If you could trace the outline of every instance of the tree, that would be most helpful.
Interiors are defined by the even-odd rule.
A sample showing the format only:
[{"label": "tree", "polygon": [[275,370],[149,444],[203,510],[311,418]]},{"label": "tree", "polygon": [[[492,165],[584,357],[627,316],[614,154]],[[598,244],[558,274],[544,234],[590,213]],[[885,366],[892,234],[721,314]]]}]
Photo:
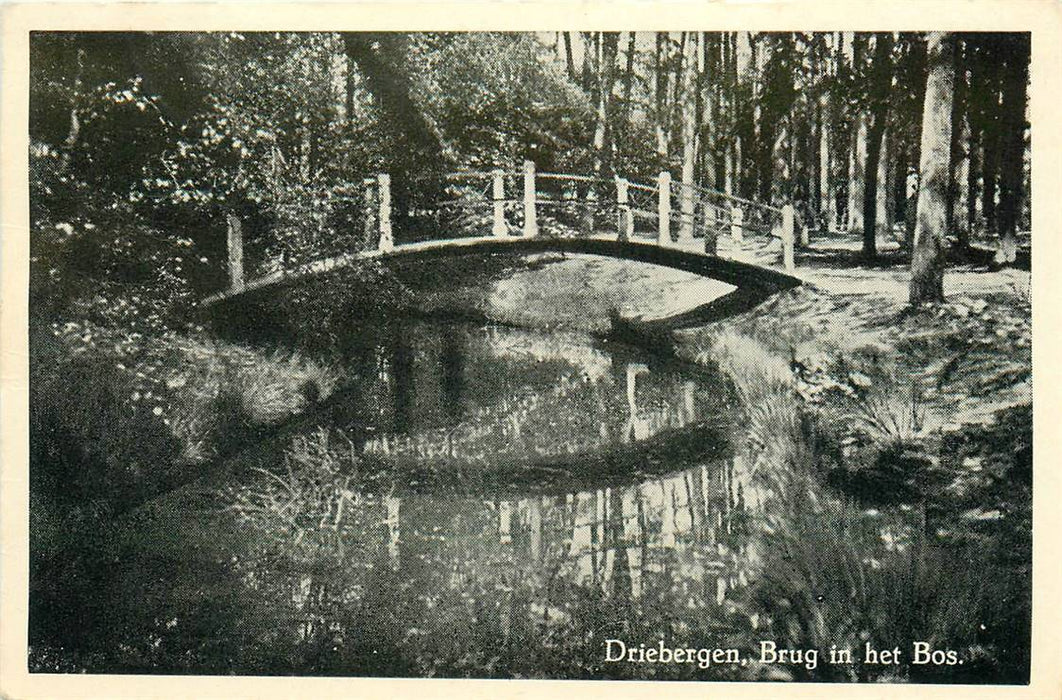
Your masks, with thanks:
[{"label": "tree", "polygon": [[953,59],[953,35],[945,32],[930,32],[927,37],[927,53],[928,73],[923,112],[921,141],[920,174],[914,243],[911,263],[910,304],[917,305],[943,300],[944,244],[947,221],[947,194],[950,178],[951,111],[953,95],[954,70]]},{"label": "tree", "polygon": [[571,33],[566,31],[561,33],[563,41],[566,67],[568,76],[574,83],[578,78],[576,71],[573,56]]},{"label": "tree", "polygon": [[698,146],[699,106],[695,92],[699,86],[697,78],[698,46],[698,32],[688,32],[683,44],[684,51],[681,68],[681,96],[679,100],[681,104],[682,172],[681,176],[680,205],[681,215],[679,233],[679,239],[691,239],[693,235],[696,199],[694,189],[695,168],[698,158]]},{"label": "tree", "polygon": [[667,32],[656,32],[655,37],[654,70],[654,110],[657,153],[660,167],[665,167],[667,163],[670,141],[670,110],[668,106],[669,75],[668,70],[670,51],[670,38]]},{"label": "tree", "polygon": [[619,32],[599,32],[596,37],[595,46],[598,50],[598,57],[595,61],[597,71],[595,76],[596,110],[594,140],[594,174],[599,177],[611,169],[612,141],[611,137],[614,130],[612,123],[614,114],[613,101],[613,93],[616,73],[615,66],[618,50]]},{"label": "tree", "polygon": [[876,241],[878,222],[878,192],[879,184],[882,188],[887,187],[887,182],[879,183],[879,165],[882,153],[882,143],[886,125],[892,75],[892,57],[893,39],[891,33],[877,35],[871,74],[869,124],[867,129],[865,179],[862,204],[863,214],[863,256],[871,260],[876,257]]},{"label": "tree", "polygon": [[1016,234],[1023,193],[1024,162],[1028,68],[1031,48],[1029,33],[1008,35],[1008,48],[1005,66],[1001,108],[1001,121],[1000,198],[997,219],[1000,246],[996,262],[1009,263],[1015,262],[1017,246]]}]

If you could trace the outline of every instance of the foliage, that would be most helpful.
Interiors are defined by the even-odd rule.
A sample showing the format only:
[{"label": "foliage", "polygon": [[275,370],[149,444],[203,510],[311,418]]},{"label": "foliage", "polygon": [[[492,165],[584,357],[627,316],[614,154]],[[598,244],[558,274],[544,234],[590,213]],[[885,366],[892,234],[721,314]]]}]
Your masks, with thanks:
[{"label": "foliage", "polygon": [[[462,34],[425,38],[414,54],[417,73],[427,104],[452,148],[460,155],[462,164],[472,169],[487,169],[498,166],[514,169],[524,160],[534,160],[542,170],[586,171],[591,127],[591,108],[586,96],[564,76],[562,69],[544,55],[546,49],[533,35],[512,33],[483,34]],[[428,49],[430,39],[435,39],[434,51]]]},{"label": "foliage", "polygon": [[199,475],[201,467],[217,456],[241,449],[260,427],[277,424],[332,394],[342,377],[337,371],[298,355],[278,351],[270,354],[202,338],[191,338],[171,332],[151,335],[123,332],[95,324],[70,322],[36,331],[31,341],[31,476],[36,496],[43,500],[34,515],[48,518],[51,507],[101,514],[123,510]]}]

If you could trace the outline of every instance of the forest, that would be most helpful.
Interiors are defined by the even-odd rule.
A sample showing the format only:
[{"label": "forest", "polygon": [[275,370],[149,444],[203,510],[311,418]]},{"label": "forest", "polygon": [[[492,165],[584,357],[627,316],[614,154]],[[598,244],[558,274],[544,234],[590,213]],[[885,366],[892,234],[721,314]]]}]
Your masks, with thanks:
[{"label": "forest", "polygon": [[[920,34],[693,32],[561,32],[506,34],[41,34],[33,41],[31,107],[33,259],[49,289],[71,290],[80,284],[144,286],[145,296],[187,301],[217,283],[227,213],[249,221],[260,247],[274,251],[311,255],[310,241],[348,237],[361,207],[353,195],[366,177],[388,171],[395,182],[397,219],[432,206],[446,172],[535,162],[540,170],[648,179],[667,169],[679,180],[768,204],[794,203],[802,227],[818,232],[857,232],[863,260],[874,261],[881,241],[897,240],[929,282],[911,298],[940,300],[944,250],[959,254],[975,244],[999,249],[1001,263],[1014,263],[1018,236],[1028,234],[1029,134],[1026,116],[1030,37],[1026,34]],[[915,215],[924,192],[923,218]]]},{"label": "forest", "polygon": [[[39,671],[1026,683],[1030,666],[1032,493],[1030,33],[946,32],[551,32],[33,32],[30,44],[30,670]],[[556,196],[589,208],[589,233],[615,235],[615,188],[668,181],[679,221],[695,220],[708,259],[718,238],[733,246],[731,223],[698,216],[683,191],[782,213],[799,229],[792,287],[726,315],[670,327],[639,346],[615,331],[684,316],[690,303],[728,293],[723,282],[656,265],[564,254],[471,256],[415,262],[366,257],[344,269],[212,307],[204,301],[231,287],[231,237],[240,232],[248,278],[279,274],[350,252],[375,250],[372,191],[387,174],[395,244],[491,234],[491,172],[513,198],[528,166],[571,183]],[[963,663],[675,668],[602,665],[601,640],[618,629],[649,641],[750,649],[761,638],[795,649],[886,648],[923,640]],[[543,214],[541,239],[574,238],[587,231]],[[518,200],[494,200],[512,223],[522,214]],[[655,215],[657,189],[640,190]]]}]

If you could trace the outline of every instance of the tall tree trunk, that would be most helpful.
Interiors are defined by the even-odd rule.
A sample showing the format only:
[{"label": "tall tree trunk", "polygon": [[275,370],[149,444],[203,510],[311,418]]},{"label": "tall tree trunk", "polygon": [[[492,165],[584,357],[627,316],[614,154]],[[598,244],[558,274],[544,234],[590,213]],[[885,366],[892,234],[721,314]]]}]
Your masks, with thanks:
[{"label": "tall tree trunk", "polygon": [[999,108],[1000,94],[1001,64],[1003,58],[1000,54],[999,47],[990,39],[982,41],[979,52],[979,92],[977,100],[980,111],[982,151],[981,166],[981,207],[983,223],[986,231],[996,230],[996,201],[1000,168],[1000,112]]},{"label": "tall tree trunk", "polygon": [[358,85],[358,77],[354,62],[344,49],[343,55],[344,63],[344,73],[346,125],[350,135],[352,138],[356,127],[356,101]]},{"label": "tall tree trunk", "polygon": [[723,167],[719,154],[720,150],[716,132],[716,125],[721,107],[719,39],[718,34],[703,32],[700,35],[700,49],[698,55],[697,89],[699,100],[697,131],[698,135],[700,171],[697,175],[697,181],[704,186],[718,189],[724,178]]},{"label": "tall tree trunk", "polygon": [[[877,254],[876,239],[878,231],[878,209],[879,165],[881,161],[883,136],[885,132],[892,76],[892,62],[891,57],[893,42],[891,33],[877,34],[871,74],[869,124],[867,131],[865,177],[862,206],[863,212],[863,244],[862,251],[865,258],[873,260]],[[887,187],[887,183],[881,183],[882,188]]]},{"label": "tall tree trunk", "polygon": [[877,189],[876,230],[879,238],[886,239],[891,230],[893,221],[893,190],[892,186],[894,174],[893,170],[894,160],[889,158],[892,132],[887,128],[882,138],[879,161],[877,171]]},{"label": "tall tree trunk", "polygon": [[655,117],[656,149],[660,168],[667,166],[669,150],[669,127],[668,120],[670,112],[667,105],[668,83],[669,73],[667,69],[669,40],[667,32],[656,32],[655,39],[656,44],[654,58]]},{"label": "tall tree trunk", "polygon": [[579,75],[576,71],[576,60],[571,53],[571,32],[561,32],[561,38],[564,42],[564,64],[568,71],[568,76],[572,81],[579,82]]},{"label": "tall tree trunk", "polygon": [[997,263],[1013,263],[1016,257],[1017,245],[1016,235],[1023,194],[1027,84],[1031,46],[1029,33],[1008,35],[1008,49],[1004,76],[1001,111],[1001,155],[1000,200],[998,211],[998,232],[1001,240]]},{"label": "tall tree trunk", "polygon": [[[909,161],[909,155],[908,148],[903,144],[897,150],[893,179],[890,185],[892,190],[891,199],[891,209],[895,220],[905,225],[907,209],[907,188]],[[906,247],[906,233],[901,239],[901,249],[909,251]]]},{"label": "tall tree trunk", "polygon": [[681,70],[681,96],[678,100],[682,106],[681,120],[682,152],[682,183],[680,199],[680,209],[679,240],[691,240],[693,235],[696,197],[693,188],[695,184],[695,170],[698,157],[697,129],[698,125],[699,105],[695,93],[698,86],[697,73],[698,36],[696,32],[688,32],[683,41],[684,53]]},{"label": "tall tree trunk", "polygon": [[617,56],[619,35],[615,32],[601,32],[594,45],[600,50],[595,61],[597,71],[595,82],[596,111],[594,143],[594,172],[596,177],[610,170],[612,149],[611,138],[612,132],[611,123],[613,114],[612,96],[615,80],[615,61]]},{"label": "tall tree trunk", "polygon": [[571,32],[566,31],[561,33],[563,39],[567,73],[570,79],[578,83],[578,78],[573,57],[573,53]]},{"label": "tall tree trunk", "polygon": [[862,231],[864,227],[863,207],[867,169],[867,158],[868,116],[863,111],[857,115],[853,130],[850,152],[848,194],[849,230],[854,231]]},{"label": "tall tree trunk", "polygon": [[[916,95],[917,103],[924,105],[927,82],[927,53],[926,42],[916,38],[910,52],[910,56],[908,68],[908,78],[916,81]],[[913,251],[917,218],[917,203],[918,189],[908,187],[909,178],[906,173],[904,177],[905,221],[904,250]],[[921,141],[916,141],[912,145],[908,160],[911,165],[921,164]],[[908,189],[913,189],[909,197]]]},{"label": "tall tree trunk", "polygon": [[949,156],[949,179],[947,209],[947,232],[957,234],[958,248],[968,247],[968,240],[958,224],[957,209],[959,205],[961,152],[963,131],[961,127],[967,104],[965,72],[966,66],[964,42],[957,39],[954,52],[955,70],[955,78],[951,119],[952,127]]},{"label": "tall tree trunk", "polygon": [[836,205],[833,195],[832,161],[830,143],[832,133],[831,110],[828,93],[824,91],[823,95],[820,100],[821,126],[819,133],[819,189],[820,199],[818,204],[824,231],[829,231],[835,223]]},{"label": "tall tree trunk", "polygon": [[945,32],[930,32],[927,37],[928,76],[923,110],[920,163],[920,176],[914,244],[911,266],[910,303],[916,305],[943,300],[944,244],[947,219],[946,213],[951,133],[951,111],[954,85],[953,36]]},{"label": "tall tree trunk", "polygon": [[626,64],[623,79],[623,124],[626,125],[630,117],[635,68],[636,46],[636,33],[633,31],[629,31],[626,52]]},{"label": "tall tree trunk", "polygon": [[953,130],[959,133],[957,148],[953,187],[956,189],[952,227],[956,234],[956,243],[958,248],[963,249],[969,248],[970,242],[970,220],[968,215],[970,196],[974,192],[970,188],[970,173],[973,163],[971,148],[971,132],[968,114],[962,114],[958,120],[953,122]]},{"label": "tall tree trunk", "polygon": [[[592,32],[581,32],[583,50],[581,72],[581,86],[588,92],[593,92],[595,83],[594,79],[596,71],[595,63],[598,54],[597,35],[600,33]],[[596,96],[592,96],[592,102],[596,103],[597,99]]]},{"label": "tall tree trunk", "polygon": [[373,96],[380,114],[379,122],[391,145],[391,167],[394,178],[392,193],[396,218],[404,217],[409,211],[414,197],[433,199],[439,196],[441,175],[450,159],[440,131],[427,113],[415,100],[416,87],[407,62],[409,54],[406,37],[400,34],[345,31],[342,35],[349,66],[357,64],[366,88]]},{"label": "tall tree trunk", "polygon": [[981,135],[973,116],[969,115],[968,121],[969,131],[969,136],[967,140],[968,160],[966,175],[967,179],[966,188],[967,193],[966,202],[966,228],[968,238],[974,236],[978,220],[978,186],[980,175],[980,161],[979,157],[981,145]]}]

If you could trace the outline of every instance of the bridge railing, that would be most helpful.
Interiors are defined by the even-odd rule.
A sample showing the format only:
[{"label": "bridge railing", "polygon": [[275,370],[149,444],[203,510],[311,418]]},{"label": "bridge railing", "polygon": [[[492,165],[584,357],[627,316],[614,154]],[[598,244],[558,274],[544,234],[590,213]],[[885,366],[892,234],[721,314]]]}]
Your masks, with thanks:
[{"label": "bridge railing", "polygon": [[[496,237],[536,237],[616,236],[620,240],[650,240],[662,246],[692,247],[701,238],[704,253],[766,265],[779,264],[789,271],[795,269],[796,227],[793,206],[774,207],[688,183],[674,182],[668,172],[661,172],[653,184],[635,182],[619,177],[610,178],[562,173],[538,173],[534,163],[527,161],[520,170],[464,171],[446,175],[435,201],[418,205],[405,214],[404,225],[423,229],[418,237],[456,239],[488,235]],[[365,251],[388,252],[395,248],[391,176],[386,173],[364,179],[360,186],[331,192],[315,211],[338,218],[331,226],[316,225],[319,231],[347,227],[352,233],[316,242],[306,248],[329,257],[314,264],[324,266]],[[240,291],[245,283],[243,233],[239,222],[230,219],[228,242],[230,291]],[[270,276],[282,275],[296,261],[282,258],[258,269]],[[403,232],[403,242],[411,240],[409,232]]]},{"label": "bridge railing", "polygon": [[672,210],[672,228],[677,230],[677,240],[681,242],[696,238],[703,238],[706,253],[729,257],[751,258],[762,264],[781,264],[788,270],[795,269],[796,227],[795,213],[792,206],[775,207],[689,183],[672,183],[671,189],[678,206]]}]

